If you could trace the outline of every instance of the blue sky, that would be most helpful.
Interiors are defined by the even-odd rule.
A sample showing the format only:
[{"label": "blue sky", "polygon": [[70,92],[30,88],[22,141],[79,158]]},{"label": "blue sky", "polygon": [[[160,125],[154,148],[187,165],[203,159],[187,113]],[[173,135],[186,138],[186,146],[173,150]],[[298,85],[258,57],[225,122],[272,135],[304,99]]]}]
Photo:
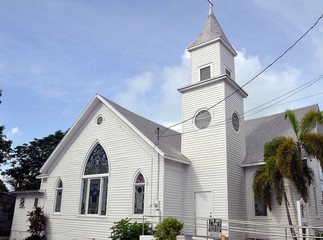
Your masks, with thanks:
[{"label": "blue sky", "polygon": [[[9,1],[1,0],[0,5],[0,87],[3,91],[2,102],[0,106],[0,124],[6,125],[6,136],[14,142],[14,146],[29,142],[35,138],[42,138],[58,130],[66,130],[71,126],[94,96],[98,93],[145,117],[166,125],[181,121],[181,96],[176,89],[189,83],[189,57],[185,50],[199,35],[207,17],[209,5],[206,0],[176,1],[172,0],[156,1],[54,0],[15,0]],[[239,54],[236,60],[236,81],[241,85],[249,80],[284,51],[306,31],[323,13],[323,0],[270,0],[237,0],[225,1],[214,1],[214,12],[226,35]],[[272,67],[245,88],[249,95],[245,103],[245,111],[250,109],[287,92],[323,74],[323,19],[301,42]],[[252,118],[312,104],[319,104],[322,109],[323,89],[323,80],[285,100],[286,104],[269,108],[248,118]]]}]

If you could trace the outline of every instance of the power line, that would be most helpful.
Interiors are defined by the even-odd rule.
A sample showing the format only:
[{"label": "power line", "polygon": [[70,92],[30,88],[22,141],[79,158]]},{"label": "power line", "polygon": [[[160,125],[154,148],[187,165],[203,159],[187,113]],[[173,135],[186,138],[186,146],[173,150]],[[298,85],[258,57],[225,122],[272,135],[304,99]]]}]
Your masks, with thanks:
[{"label": "power line", "polygon": [[[243,87],[244,87],[252,82],[258,77],[262,74],[268,69],[272,66],[281,58],[288,52],[310,32],[319,22],[323,17],[323,13],[311,27],[288,48],[271,63],[247,82],[241,86],[237,87],[239,88],[224,98],[208,108],[205,110],[209,110],[213,108],[221,103],[236,93],[240,91],[243,91]],[[169,129],[173,127],[177,126],[193,119],[194,118],[194,114],[193,116],[189,118],[178,123],[172,125],[168,127],[163,131],[161,132],[161,136]]]},{"label": "power line", "polygon": [[[243,119],[246,114],[247,113],[251,112],[261,107],[264,107],[259,110],[248,115],[246,116],[248,117],[255,114],[267,109],[271,108],[271,107],[279,105],[278,103],[284,104],[281,102],[301,91],[311,86],[315,83],[323,79],[323,74],[314,79],[307,82],[295,88],[288,92],[262,104],[239,115],[239,119]],[[161,138],[168,137],[196,132],[205,129],[197,129],[185,132],[166,135],[161,136]],[[227,124],[227,122],[231,120],[231,118],[228,118],[224,120],[214,124],[207,127],[208,128],[219,126]],[[323,92],[321,93],[313,94],[313,95],[302,98],[302,99],[306,98],[315,96],[321,94],[323,94]],[[275,103],[270,105],[266,106],[268,104],[273,102]],[[301,99],[296,99],[298,100],[289,101],[289,102],[293,102]],[[276,102],[273,101],[278,100],[278,99],[282,99]]]}]

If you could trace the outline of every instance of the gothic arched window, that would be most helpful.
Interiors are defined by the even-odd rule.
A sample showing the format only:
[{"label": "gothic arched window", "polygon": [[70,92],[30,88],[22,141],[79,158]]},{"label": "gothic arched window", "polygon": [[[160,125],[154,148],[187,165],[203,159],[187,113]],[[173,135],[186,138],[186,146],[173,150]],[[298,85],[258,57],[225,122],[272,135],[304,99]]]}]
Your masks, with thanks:
[{"label": "gothic arched window", "polygon": [[139,173],[135,179],[134,184],[134,214],[143,214],[144,212],[144,208],[145,190],[145,180],[142,174],[142,173],[139,172]]},{"label": "gothic arched window", "polygon": [[82,179],[82,195],[80,211],[81,214],[89,214],[106,215],[107,203],[107,194],[108,184],[109,170],[108,159],[106,154],[103,148],[100,144],[97,144],[91,153],[87,161]]},{"label": "gothic arched window", "polygon": [[55,207],[54,211],[56,212],[60,212],[61,210],[62,197],[63,189],[63,184],[61,179],[60,178],[57,182],[56,187],[56,194],[55,203]]}]

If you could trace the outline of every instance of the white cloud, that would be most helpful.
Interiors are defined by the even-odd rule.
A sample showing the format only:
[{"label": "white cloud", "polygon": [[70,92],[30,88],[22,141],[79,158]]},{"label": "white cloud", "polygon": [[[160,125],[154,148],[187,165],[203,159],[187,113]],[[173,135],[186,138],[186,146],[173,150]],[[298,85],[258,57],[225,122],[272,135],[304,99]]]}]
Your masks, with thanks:
[{"label": "white cloud", "polygon": [[131,110],[135,110],[139,114],[167,126],[170,122],[177,122],[181,120],[181,95],[177,90],[177,89],[186,85],[189,83],[189,53],[185,51],[182,57],[182,61],[180,65],[170,66],[164,66],[155,70],[139,74],[126,80],[125,90],[116,93],[113,98],[117,103]]},{"label": "white cloud", "polygon": [[20,133],[19,129],[17,128],[19,127],[15,127],[10,129],[12,130],[10,131],[12,135],[16,135]]},{"label": "white cloud", "polygon": [[8,131],[6,133],[7,139],[13,140],[16,136],[21,136],[22,134],[22,133],[19,129],[18,127],[13,127]]},{"label": "white cloud", "polygon": [[[274,99],[275,98],[284,94],[300,85],[301,71],[292,67],[286,67],[282,70],[273,70],[270,68],[250,83],[244,88],[249,95],[245,102],[245,112],[246,112],[265,103]],[[236,76],[238,76],[237,82],[242,85],[250,80],[264,68],[264,67],[257,56],[248,56],[246,50],[238,52],[238,56],[236,59]],[[246,113],[245,118],[253,118],[278,112],[284,111],[289,105],[280,105],[279,106],[266,109],[256,114]],[[269,105],[259,108],[257,111]]]}]

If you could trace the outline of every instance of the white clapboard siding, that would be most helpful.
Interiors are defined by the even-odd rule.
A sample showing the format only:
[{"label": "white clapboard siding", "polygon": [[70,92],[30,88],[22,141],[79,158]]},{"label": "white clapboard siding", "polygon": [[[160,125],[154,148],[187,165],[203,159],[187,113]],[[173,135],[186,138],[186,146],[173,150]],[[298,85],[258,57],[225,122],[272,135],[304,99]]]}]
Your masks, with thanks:
[{"label": "white clapboard siding", "polygon": [[[225,121],[225,104],[221,103],[209,110],[212,117],[211,123],[208,128],[201,130],[197,130],[193,119],[188,121],[183,124],[182,146],[182,153],[191,160],[191,165],[187,167],[185,186],[185,216],[194,216],[194,192],[209,191],[213,193],[213,217],[228,219],[227,208],[227,184],[226,180],[227,174],[226,153],[225,124],[222,123]],[[183,94],[183,119],[187,119],[192,117],[200,110],[208,108],[224,97],[224,85],[222,80],[206,87],[196,88],[192,90],[188,91]],[[186,225],[193,223],[186,219]],[[194,228],[189,229],[193,232]]]},{"label": "white clapboard siding", "polygon": [[[226,119],[226,130],[227,168],[227,174],[226,178],[227,182],[228,200],[228,218],[232,220],[246,220],[246,210],[245,193],[244,170],[241,166],[245,158],[246,154],[246,149],[243,112],[244,112],[243,103],[243,99],[240,94],[236,93],[227,99],[225,103]],[[233,127],[232,120],[233,113],[237,113],[240,119],[239,122],[239,128],[237,132]],[[234,91],[231,86],[227,84],[225,89],[226,91],[226,96],[231,95]],[[240,233],[231,232],[230,235],[231,238],[238,239],[242,236]]]},{"label": "white clapboard siding", "polygon": [[320,171],[320,163],[318,160],[314,159],[308,159],[307,162],[309,167],[312,169],[313,173],[313,181],[310,187],[309,188],[309,199],[308,203],[310,214],[310,218],[309,220],[311,225],[315,227],[322,227],[323,225],[323,203],[322,199],[323,199],[321,186]]},{"label": "white clapboard siding", "polygon": [[163,183],[164,189],[164,216],[172,216],[182,218],[184,213],[184,204],[183,206],[184,198],[184,186],[186,165],[172,161],[166,160],[165,162],[164,181],[164,185]]},{"label": "white clapboard siding", "polygon": [[[145,214],[157,214],[153,206],[154,201],[156,201],[157,168],[158,158],[157,153],[107,107],[102,105],[92,116],[77,137],[69,147],[50,173],[47,182],[45,211],[49,214],[49,240],[54,239],[50,237],[59,234],[66,237],[65,239],[83,239],[76,236],[86,236],[90,238],[101,239],[107,239],[110,233],[110,228],[114,222],[126,217],[133,218],[141,218],[141,215],[133,215],[133,182],[136,172],[141,171],[145,177],[146,184],[145,193]],[[84,166],[95,142],[99,142],[105,150],[109,160],[110,169],[110,173],[108,185],[108,193],[107,216],[85,216],[79,214],[81,187],[81,178],[83,174]],[[61,213],[54,213],[55,193],[55,186],[59,177],[63,182],[63,189]],[[160,160],[159,199],[163,200],[163,159]],[[100,114],[104,117],[104,123],[98,126],[95,121],[96,117]],[[64,229],[72,229],[72,231],[64,231]],[[161,201],[161,211],[164,205]],[[73,233],[78,233],[73,238]]]},{"label": "white clapboard siding", "polygon": [[[34,193],[36,192],[31,193],[25,192],[27,193],[18,193],[16,196],[15,208],[11,231],[10,239],[13,240],[22,240],[28,236],[30,235],[27,231],[29,227],[28,217],[27,216],[28,212],[29,212],[35,209],[34,206],[35,198],[38,198],[38,205],[36,206],[43,207],[44,205],[43,193]],[[21,198],[25,199],[23,207],[20,207],[20,203]]]},{"label": "white clapboard siding", "polygon": [[221,44],[220,47],[221,60],[220,67],[220,71],[221,69],[220,75],[222,75],[226,74],[225,69],[226,68],[228,68],[230,70],[231,74],[231,79],[235,80],[235,71],[234,58],[232,54],[226,47]]},{"label": "white clapboard siding", "polygon": [[217,43],[213,44],[200,48],[197,49],[191,52],[191,56],[190,58],[191,68],[190,66],[191,72],[191,84],[199,83],[200,79],[200,68],[210,65],[211,67],[211,78],[216,77],[221,75],[220,56],[220,45],[218,41]]}]

